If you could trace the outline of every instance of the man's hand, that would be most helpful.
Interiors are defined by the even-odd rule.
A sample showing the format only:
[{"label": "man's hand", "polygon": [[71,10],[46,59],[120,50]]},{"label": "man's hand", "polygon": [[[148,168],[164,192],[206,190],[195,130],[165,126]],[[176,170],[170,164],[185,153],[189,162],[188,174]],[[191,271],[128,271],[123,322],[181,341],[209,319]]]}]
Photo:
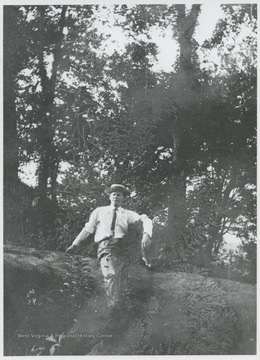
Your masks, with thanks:
[{"label": "man's hand", "polygon": [[148,245],[150,245],[151,241],[151,240],[150,236],[146,233],[144,233],[141,241],[141,247],[143,251]]},{"label": "man's hand", "polygon": [[77,245],[73,245],[73,243],[70,247],[69,246],[65,252],[65,254],[66,254],[70,255],[74,253],[78,246]]}]

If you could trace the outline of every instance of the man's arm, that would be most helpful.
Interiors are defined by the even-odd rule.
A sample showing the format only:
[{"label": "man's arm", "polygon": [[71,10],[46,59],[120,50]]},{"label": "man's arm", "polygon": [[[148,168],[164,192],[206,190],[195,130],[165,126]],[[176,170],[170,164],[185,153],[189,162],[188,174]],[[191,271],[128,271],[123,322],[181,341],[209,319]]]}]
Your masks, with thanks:
[{"label": "man's arm", "polygon": [[83,228],[82,231],[81,231],[73,242],[71,246],[67,249],[65,253],[70,253],[76,249],[82,241],[86,239],[91,233],[86,230],[86,228]]},{"label": "man's arm", "polygon": [[153,225],[152,220],[148,218],[148,216],[143,214],[142,216],[141,214],[141,220],[143,224],[143,234],[141,242],[142,251],[143,250],[151,243],[151,239],[152,235]]},{"label": "man's arm", "polygon": [[151,268],[151,264],[149,260],[149,258],[147,258],[146,249],[151,243],[151,241],[153,226],[152,220],[148,218],[149,217],[145,215],[141,215],[141,220],[143,224],[143,237],[142,235],[141,245],[142,259],[147,267],[150,268]]},{"label": "man's arm", "polygon": [[148,246],[151,242],[152,233],[153,229],[153,224],[151,219],[146,215],[145,214],[141,215],[138,214],[132,211],[129,211],[129,217],[130,215],[129,221],[130,223],[134,223],[140,220],[142,221],[143,227],[143,234],[141,242],[141,245],[142,249],[143,249]]},{"label": "man's arm", "polygon": [[65,253],[70,253],[74,252],[74,251],[82,241],[86,239],[88,236],[94,232],[96,227],[97,221],[97,208],[90,216],[89,222],[85,224],[85,226],[73,242],[71,246],[67,249]]}]

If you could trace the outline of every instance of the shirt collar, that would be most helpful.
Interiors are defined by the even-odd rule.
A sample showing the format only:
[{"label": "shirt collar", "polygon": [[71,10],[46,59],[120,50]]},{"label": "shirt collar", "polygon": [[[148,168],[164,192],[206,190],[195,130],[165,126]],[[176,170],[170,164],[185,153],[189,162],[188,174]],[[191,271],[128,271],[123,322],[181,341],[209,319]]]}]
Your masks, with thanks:
[{"label": "shirt collar", "polygon": [[[115,208],[115,207],[111,205],[107,206],[109,207],[109,211],[113,211]],[[124,211],[124,210],[121,206],[116,209],[120,212]]]}]

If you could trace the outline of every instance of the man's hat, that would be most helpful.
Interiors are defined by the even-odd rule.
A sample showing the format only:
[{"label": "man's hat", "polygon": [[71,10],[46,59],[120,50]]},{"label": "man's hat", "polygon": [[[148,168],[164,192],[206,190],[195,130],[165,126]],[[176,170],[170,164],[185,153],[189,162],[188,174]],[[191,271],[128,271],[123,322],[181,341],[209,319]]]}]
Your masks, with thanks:
[{"label": "man's hat", "polygon": [[113,192],[119,192],[123,194],[125,196],[129,195],[130,194],[129,190],[126,189],[125,186],[124,186],[120,184],[113,184],[108,188],[106,188],[104,192],[105,192],[105,194],[109,195]]}]

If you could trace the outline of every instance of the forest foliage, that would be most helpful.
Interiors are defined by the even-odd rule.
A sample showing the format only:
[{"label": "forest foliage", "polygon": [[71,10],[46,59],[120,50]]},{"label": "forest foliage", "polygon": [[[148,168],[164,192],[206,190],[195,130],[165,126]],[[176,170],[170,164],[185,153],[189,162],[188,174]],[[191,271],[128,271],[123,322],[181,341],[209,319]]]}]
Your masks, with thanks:
[{"label": "forest foliage", "polygon": [[[131,196],[126,201],[126,206],[140,213],[145,213],[154,220],[153,246],[150,256],[161,266],[170,267],[181,261],[192,263],[199,267],[210,268],[212,273],[226,277],[232,267],[233,279],[254,282],[256,277],[256,64],[257,28],[256,5],[222,5],[223,16],[218,22],[212,37],[200,44],[194,39],[201,10],[201,5],[192,5],[189,9],[182,5],[137,5],[133,6],[63,5],[4,6],[4,198],[5,242],[53,250],[65,250],[79,232],[94,208],[108,202],[103,189],[112,183],[122,183],[131,189]],[[163,36],[170,31],[177,44],[178,49],[171,72],[154,70],[159,49],[151,34],[156,31]],[[225,253],[223,248],[227,232],[241,239],[241,248],[239,253]],[[31,164],[36,166],[36,186],[28,186],[21,180],[24,167]],[[114,28],[125,39],[120,47],[113,36]],[[95,254],[90,241],[85,248],[87,255]]]}]

